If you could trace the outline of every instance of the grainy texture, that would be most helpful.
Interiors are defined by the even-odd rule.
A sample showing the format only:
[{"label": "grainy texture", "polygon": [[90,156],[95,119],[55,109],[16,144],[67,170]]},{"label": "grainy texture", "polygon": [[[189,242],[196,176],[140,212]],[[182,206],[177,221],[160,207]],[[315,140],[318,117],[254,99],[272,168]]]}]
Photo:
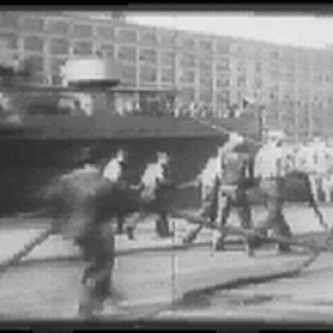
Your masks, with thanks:
[{"label": "grainy texture", "polygon": [[[105,316],[118,316],[128,318],[132,316],[148,315],[158,311],[159,306],[168,306],[174,297],[179,299],[186,292],[205,289],[209,287],[213,288],[226,282],[239,278],[257,277],[274,272],[279,272],[304,260],[305,256],[277,256],[276,250],[262,250],[257,258],[249,259],[244,252],[213,252],[207,247],[195,249],[169,252],[159,252],[143,253],[118,257],[116,261],[114,273],[114,285],[116,306],[111,303],[106,305]],[[79,280],[82,274],[83,264],[77,261],[72,262],[38,263],[31,266],[14,267],[1,276],[3,288],[1,292],[0,315],[7,319],[46,318],[75,318],[79,291]],[[116,247],[121,248],[152,245],[172,243],[173,239],[161,240],[157,239],[154,233],[154,221],[150,221],[139,226],[136,241],[128,241],[125,236],[116,236]],[[48,242],[53,241],[53,246],[45,244],[44,250],[40,254],[55,251],[57,245],[61,249],[59,238],[53,237]],[[209,231],[203,230],[200,241],[210,239]],[[178,225],[180,231],[186,229],[186,224],[180,221]]]}]

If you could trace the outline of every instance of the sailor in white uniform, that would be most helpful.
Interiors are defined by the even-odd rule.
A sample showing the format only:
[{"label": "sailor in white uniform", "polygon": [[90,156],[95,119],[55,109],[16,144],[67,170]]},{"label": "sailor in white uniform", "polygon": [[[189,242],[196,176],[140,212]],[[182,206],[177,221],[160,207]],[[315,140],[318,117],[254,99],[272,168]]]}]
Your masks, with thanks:
[{"label": "sailor in white uniform", "polygon": [[[286,160],[285,152],[283,148],[284,133],[280,132],[273,132],[268,135],[268,142],[259,151],[256,157],[254,171],[256,177],[261,177],[260,187],[266,195],[268,212],[266,218],[259,224],[258,229],[265,232],[269,229],[273,229],[279,236],[286,237],[291,237],[291,231],[285,220],[282,212],[284,199],[282,190],[283,180],[286,170]],[[289,247],[284,244],[279,244],[279,251],[288,251]]]}]

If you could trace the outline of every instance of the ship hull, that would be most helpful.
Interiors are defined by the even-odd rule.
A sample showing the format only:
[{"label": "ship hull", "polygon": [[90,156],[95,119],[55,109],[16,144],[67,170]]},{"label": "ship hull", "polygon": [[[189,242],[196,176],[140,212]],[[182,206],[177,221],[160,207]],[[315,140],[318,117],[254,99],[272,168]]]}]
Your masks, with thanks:
[{"label": "ship hull", "polygon": [[[16,212],[40,210],[44,204],[41,197],[42,191],[59,176],[76,168],[82,150],[86,147],[92,147],[96,160],[113,158],[121,147],[129,152],[129,165],[128,180],[132,183],[139,183],[148,164],[156,162],[157,152],[162,151],[168,152],[171,157],[171,170],[176,184],[191,180],[199,174],[209,158],[217,152],[218,146],[224,143],[225,138],[161,138],[121,139],[107,139],[61,140],[51,139],[0,139],[0,152],[1,156],[0,177],[0,215],[10,215]],[[189,193],[184,197],[181,193],[178,201],[186,206],[193,205],[193,194]]]},{"label": "ship hull", "polygon": [[[58,176],[75,168],[78,158],[85,147],[93,147],[99,159],[112,158],[121,147],[129,150],[131,170],[129,177],[129,182],[138,183],[148,163],[155,162],[158,151],[168,151],[171,157],[172,170],[176,183],[186,182],[195,178],[201,171],[207,161],[228,138],[228,132],[223,130],[224,125],[231,131],[236,131],[249,135],[258,133],[257,123],[256,119],[230,120],[223,120],[207,119],[203,122],[198,120],[184,117],[176,118],[169,116],[156,117],[139,115],[123,116],[113,115],[103,112],[92,117],[82,116],[24,116],[21,124],[0,126],[0,154],[1,158],[0,175],[0,215],[21,211],[29,211],[40,208],[42,201],[38,196],[44,188]],[[179,201],[186,205],[194,205],[188,201],[179,196]],[[194,200],[193,194],[187,193],[186,197]]]}]

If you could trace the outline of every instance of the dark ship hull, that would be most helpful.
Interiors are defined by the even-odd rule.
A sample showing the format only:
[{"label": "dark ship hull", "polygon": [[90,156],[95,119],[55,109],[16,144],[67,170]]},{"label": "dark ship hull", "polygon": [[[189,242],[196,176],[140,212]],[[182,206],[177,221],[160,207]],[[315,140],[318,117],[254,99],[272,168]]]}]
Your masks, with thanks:
[{"label": "dark ship hull", "polygon": [[224,143],[225,138],[217,137],[190,137],[142,138],[128,138],[124,139],[116,138],[53,139],[11,138],[0,138],[1,165],[0,171],[0,215],[10,215],[16,212],[25,212],[38,210],[43,208],[42,192],[56,177],[77,167],[78,158],[85,147],[93,147],[98,159],[114,157],[119,148],[125,148],[129,153],[130,163],[129,182],[138,183],[148,163],[156,162],[157,151],[168,151],[172,158],[172,169],[176,183],[192,180],[199,173],[210,156],[215,154],[218,146]]},{"label": "dark ship hull", "polygon": [[[40,196],[44,188],[56,177],[75,168],[79,156],[85,147],[93,147],[97,154],[98,158],[112,158],[120,147],[129,151],[131,169],[129,182],[138,183],[148,163],[156,161],[157,151],[168,151],[172,159],[172,170],[176,183],[190,181],[199,174],[207,161],[228,138],[228,132],[222,130],[223,126],[230,130],[241,132],[252,136],[257,134],[257,128],[247,120],[220,120],[218,129],[211,126],[218,124],[217,119],[206,120],[205,124],[199,121],[188,118],[175,118],[170,116],[156,117],[138,115],[125,117],[110,115],[96,118],[88,117],[56,116],[31,116],[23,118],[22,124],[2,124],[0,132],[0,150],[1,158],[0,171],[0,214],[7,215],[16,212],[37,210],[43,206],[43,202]],[[187,202],[183,205],[191,205],[189,192]],[[178,202],[182,202],[181,195]]]}]

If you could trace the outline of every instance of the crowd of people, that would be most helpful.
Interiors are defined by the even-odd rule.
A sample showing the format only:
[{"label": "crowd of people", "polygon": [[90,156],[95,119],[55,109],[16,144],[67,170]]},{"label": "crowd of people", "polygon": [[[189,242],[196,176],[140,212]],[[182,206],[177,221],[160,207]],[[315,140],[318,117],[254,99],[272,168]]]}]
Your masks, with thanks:
[{"label": "crowd of people", "polygon": [[[112,294],[112,274],[115,257],[115,232],[109,225],[112,218],[123,218],[131,213],[139,213],[144,209],[157,213],[156,230],[161,237],[167,237],[172,235],[169,229],[168,218],[169,200],[161,189],[170,182],[170,157],[165,153],[158,153],[156,162],[149,164],[141,180],[140,186],[133,188],[126,181],[124,177],[128,162],[126,153],[120,150],[116,156],[105,165],[105,161],[93,165],[88,156],[81,159],[82,166],[60,179],[59,186],[55,186],[55,208],[62,207],[64,212],[54,218],[55,232],[61,232],[74,239],[81,248],[86,265],[81,282],[82,291],[80,297],[79,314],[86,318],[93,316],[102,310],[105,299]],[[215,171],[213,191],[203,200],[200,215],[205,219],[209,218],[219,234],[213,246],[217,250],[223,250],[226,236],[224,228],[230,216],[231,209],[236,209],[242,229],[254,229],[251,206],[247,197],[247,190],[253,186],[256,178],[260,179],[259,186],[266,195],[267,216],[254,228],[265,238],[267,231],[271,229],[280,237],[291,238],[292,234],[283,212],[284,198],[280,180],[293,170],[299,170],[310,176],[315,199],[332,200],[333,178],[333,144],[316,139],[306,144],[291,145],[287,143],[283,134],[270,133],[266,144],[260,148],[254,159],[249,152],[239,151],[239,147],[245,143],[245,138],[233,132],[226,144],[219,150],[217,158],[219,166]],[[255,249],[260,246],[260,238],[250,233],[246,237],[246,245],[249,255],[253,255]],[[279,252],[290,251],[290,246],[279,239]],[[122,200],[127,207],[124,211],[117,209]],[[134,224],[128,238],[133,239]],[[139,202],[133,209],[126,205]],[[127,196],[135,192],[138,197]],[[110,209],[110,203],[114,201],[114,207]],[[119,228],[122,221],[117,222]],[[58,215],[60,209],[55,209]]]},{"label": "crowd of people", "polygon": [[315,138],[313,141],[301,144],[286,144],[282,147],[283,155],[284,155],[282,168],[283,166],[285,172],[296,170],[303,171],[310,175],[310,177],[314,194],[316,200],[328,202],[332,202],[333,182],[333,143]]}]

